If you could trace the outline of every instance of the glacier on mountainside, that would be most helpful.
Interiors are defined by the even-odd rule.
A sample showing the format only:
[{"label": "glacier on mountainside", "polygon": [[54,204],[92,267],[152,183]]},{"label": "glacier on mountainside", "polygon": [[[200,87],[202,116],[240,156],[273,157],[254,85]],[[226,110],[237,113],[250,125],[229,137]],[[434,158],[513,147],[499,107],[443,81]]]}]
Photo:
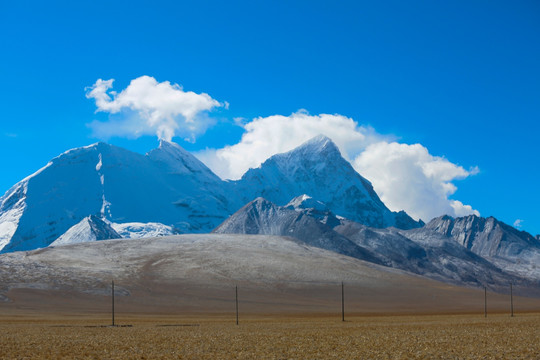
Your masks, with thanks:
[{"label": "glacier on mountainside", "polygon": [[152,222],[148,223],[130,222],[132,223],[111,223],[111,227],[123,238],[130,239],[153,237],[167,236],[174,235],[180,233],[172,227],[160,223],[156,223]]}]

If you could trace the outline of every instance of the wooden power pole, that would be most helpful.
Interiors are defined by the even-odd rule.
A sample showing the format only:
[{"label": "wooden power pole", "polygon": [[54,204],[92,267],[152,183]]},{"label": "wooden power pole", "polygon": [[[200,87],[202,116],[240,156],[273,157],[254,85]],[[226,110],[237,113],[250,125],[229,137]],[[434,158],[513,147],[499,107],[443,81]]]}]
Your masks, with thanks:
[{"label": "wooden power pole", "polygon": [[112,326],[115,326],[115,310],[114,287],[114,281],[112,281]]},{"label": "wooden power pole", "polygon": [[341,295],[342,319],[343,323],[345,320],[344,303],[344,284],[342,281],[341,286]]},{"label": "wooden power pole", "polygon": [[514,313],[513,296],[513,287],[511,282],[510,285],[510,292],[511,308],[511,317],[514,317]]},{"label": "wooden power pole", "polygon": [[235,286],[235,295],[236,313],[236,325],[239,325],[239,316],[238,311],[239,313],[238,306],[238,286]]},{"label": "wooden power pole", "polygon": [[487,317],[487,287],[484,287],[484,313],[486,319]]}]

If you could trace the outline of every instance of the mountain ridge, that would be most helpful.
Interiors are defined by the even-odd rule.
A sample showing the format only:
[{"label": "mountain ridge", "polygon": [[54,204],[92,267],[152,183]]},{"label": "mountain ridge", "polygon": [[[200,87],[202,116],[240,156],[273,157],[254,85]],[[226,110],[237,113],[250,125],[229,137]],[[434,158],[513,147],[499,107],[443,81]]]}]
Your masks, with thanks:
[{"label": "mountain ridge", "polygon": [[[0,252],[28,250],[47,246],[87,216],[97,216],[112,223],[159,223],[173,228],[180,233],[199,233],[211,231],[242,206],[273,188],[279,188],[289,199],[307,192],[321,199],[332,183],[337,195],[326,204],[340,216],[353,216],[355,221],[361,221],[373,226],[397,226],[405,229],[422,225],[404,214],[392,213],[380,200],[369,182],[354,171],[351,165],[342,157],[334,143],[328,137],[318,136],[290,152],[276,155],[256,169],[249,170],[246,174],[262,171],[267,177],[258,182],[248,175],[235,182],[222,180],[193,155],[174,142],[160,141],[159,147],[143,155],[102,142],[69,150],[52,159],[46,166],[17,183],[0,198]],[[299,175],[311,180],[303,185],[298,180]],[[319,185],[316,177],[322,179]]]},{"label": "mountain ridge", "polygon": [[[530,271],[523,273],[516,272],[506,264],[476,253],[454,239],[427,227],[405,230],[393,228],[379,229],[366,226],[344,218],[337,217],[325,208],[325,204],[306,195],[293,199],[286,208],[278,206],[265,199],[259,198],[248,204],[232,215],[213,232],[221,234],[252,234],[290,236],[307,244],[316,247],[412,273],[448,283],[475,287],[486,286],[497,291],[505,291],[507,284],[511,282],[517,285],[538,287],[540,283],[540,275]],[[351,251],[351,243],[364,251],[363,253]],[[366,251],[372,259],[365,257]],[[312,205],[316,207],[310,208],[303,205]],[[540,255],[534,259],[540,261]]]}]

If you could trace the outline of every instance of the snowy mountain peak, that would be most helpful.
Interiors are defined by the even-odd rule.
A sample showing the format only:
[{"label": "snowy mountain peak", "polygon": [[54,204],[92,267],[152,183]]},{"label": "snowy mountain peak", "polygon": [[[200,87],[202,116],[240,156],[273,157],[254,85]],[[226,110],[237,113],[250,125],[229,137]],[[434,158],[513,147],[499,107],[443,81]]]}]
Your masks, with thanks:
[{"label": "snowy mountain peak", "polygon": [[337,150],[339,152],[338,148],[332,140],[325,135],[319,134],[306,142],[296,149],[306,148],[313,152],[321,152],[327,149],[333,151]]},{"label": "snowy mountain peak", "polygon": [[121,236],[108,224],[95,215],[91,215],[86,217],[67,231],[50,245],[52,246],[63,245],[84,242],[95,241],[121,238]]},{"label": "snowy mountain peak", "polygon": [[259,210],[263,210],[265,211],[269,209],[275,209],[276,205],[262,197],[257,197],[257,198],[245,205],[243,208],[247,209],[248,208],[253,208]]},{"label": "snowy mountain peak", "polygon": [[342,159],[341,153],[333,141],[324,135],[319,135],[305,142],[296,148],[286,153],[275,155],[266,161],[290,162],[288,163],[303,162],[317,162],[324,163]]},{"label": "snowy mountain peak", "polygon": [[170,173],[183,174],[203,173],[214,181],[219,180],[219,179],[210,169],[194,156],[183,148],[178,144],[164,140],[160,140],[160,144],[158,148],[150,151],[145,155],[151,160],[159,164]]},{"label": "snowy mountain peak", "polygon": [[404,213],[392,213],[382,202],[374,190],[370,182],[355,171],[351,164],[344,159],[336,145],[328,138],[324,136],[317,136],[289,152],[275,155],[268,159],[258,169],[250,169],[236,184],[238,191],[245,203],[258,196],[262,196],[272,202],[280,206],[285,206],[293,198],[308,194],[324,204],[334,213],[366,225],[380,228],[394,226],[404,229],[419,227],[421,223],[415,221]]},{"label": "snowy mountain peak", "polygon": [[172,154],[176,153],[177,154],[181,153],[179,154],[193,156],[189,153],[178,144],[174,142],[161,139],[160,138],[158,150],[159,149],[166,151]]},{"label": "snowy mountain peak", "polygon": [[[62,153],[50,161],[53,162],[60,161],[67,158],[72,158],[80,156],[83,154],[94,152],[107,152],[116,147],[115,146],[102,142],[98,142],[85,146],[70,149]],[[117,148],[120,149],[122,148]]]}]

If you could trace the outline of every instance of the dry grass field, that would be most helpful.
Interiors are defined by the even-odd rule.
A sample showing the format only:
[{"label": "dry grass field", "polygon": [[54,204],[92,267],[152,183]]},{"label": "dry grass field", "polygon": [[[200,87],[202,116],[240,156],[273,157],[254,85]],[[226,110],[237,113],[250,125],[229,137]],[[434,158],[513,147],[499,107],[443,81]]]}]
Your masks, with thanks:
[{"label": "dry grass field", "polygon": [[116,322],[132,327],[99,327],[110,323],[109,318],[90,316],[43,315],[39,317],[15,316],[4,316],[0,323],[0,358],[5,359],[536,359],[540,358],[540,313],[527,313],[512,318],[507,314],[489,315],[487,319],[480,315],[351,316],[344,322],[337,316],[324,315],[289,317],[276,315],[242,318],[239,326],[235,325],[234,318],[229,315],[197,316],[125,316]]}]

